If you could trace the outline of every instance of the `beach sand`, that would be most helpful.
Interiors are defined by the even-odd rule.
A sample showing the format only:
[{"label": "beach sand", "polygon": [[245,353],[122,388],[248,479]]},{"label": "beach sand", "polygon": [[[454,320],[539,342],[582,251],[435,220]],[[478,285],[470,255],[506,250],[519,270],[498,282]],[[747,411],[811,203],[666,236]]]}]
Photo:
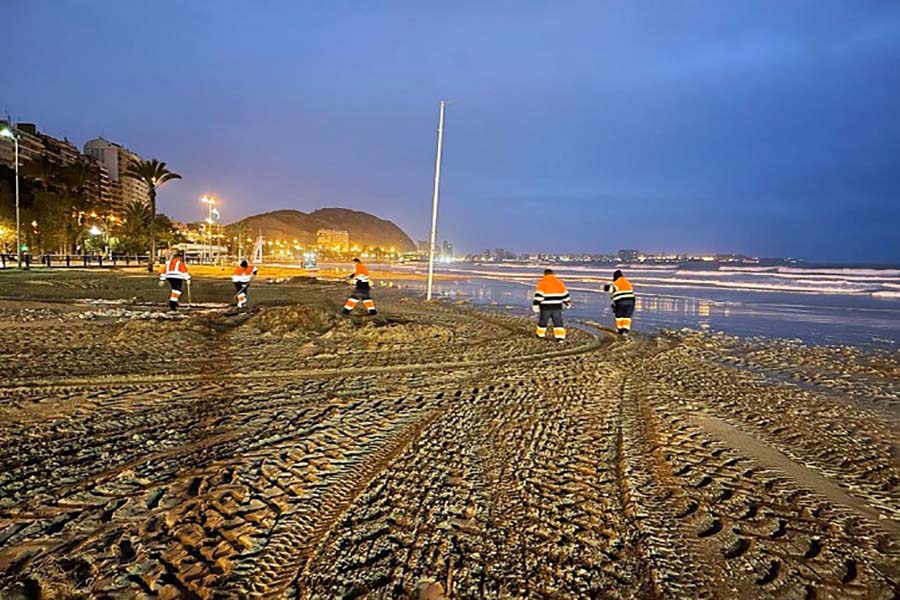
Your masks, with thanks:
[{"label": "beach sand", "polygon": [[[296,267],[272,265],[260,265],[259,279],[263,280],[305,276],[312,277],[322,280],[344,280],[353,272],[353,264],[348,262],[346,267],[335,267],[329,264],[325,267],[313,270],[301,269]],[[388,269],[378,266],[369,269],[374,281],[426,281],[426,274],[406,270]],[[194,276],[230,279],[233,270],[233,266],[190,265],[190,269]],[[460,281],[466,278],[465,274],[446,274],[436,273],[433,278],[440,281]]]},{"label": "beach sand", "polygon": [[298,278],[250,287],[250,310],[233,314],[225,306],[234,290],[226,279],[196,279],[191,286],[194,305],[173,315],[161,309],[167,294],[148,275],[91,272],[0,273],[0,353],[4,358],[0,398],[0,596],[40,597],[559,598],[617,597],[892,598],[900,589],[900,354],[682,331],[622,340],[592,323],[572,327],[566,345],[535,339],[531,321],[451,303],[427,303],[391,288],[375,287],[378,318],[337,316],[350,286]]}]

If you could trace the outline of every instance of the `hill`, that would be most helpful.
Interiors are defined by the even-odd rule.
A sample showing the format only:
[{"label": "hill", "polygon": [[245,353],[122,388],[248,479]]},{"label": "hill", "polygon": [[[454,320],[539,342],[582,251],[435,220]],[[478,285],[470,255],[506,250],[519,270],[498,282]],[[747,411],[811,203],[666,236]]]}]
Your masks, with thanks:
[{"label": "hill", "polygon": [[348,230],[351,243],[355,245],[387,248],[394,247],[399,251],[415,251],[415,243],[405,232],[392,222],[364,212],[341,208],[322,208],[307,214],[297,210],[279,210],[248,217],[228,226],[229,229],[245,227],[248,235],[253,236],[260,228],[264,236],[271,239],[297,240],[302,245],[312,245],[316,243],[316,232],[320,229]]}]

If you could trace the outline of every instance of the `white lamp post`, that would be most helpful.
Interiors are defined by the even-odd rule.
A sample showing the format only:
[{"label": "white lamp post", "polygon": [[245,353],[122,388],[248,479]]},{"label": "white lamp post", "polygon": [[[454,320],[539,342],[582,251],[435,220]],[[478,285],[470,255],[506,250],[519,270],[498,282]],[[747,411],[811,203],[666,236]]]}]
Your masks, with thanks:
[{"label": "white lamp post", "polygon": [[436,159],[435,164],[435,172],[433,192],[433,200],[430,242],[429,261],[427,283],[426,300],[432,300],[434,260],[436,239],[438,205],[440,174],[442,151],[442,146],[444,115],[446,102],[443,99],[440,104]]},{"label": "white lamp post", "polygon": [[[219,242],[219,238],[221,233],[220,214],[219,210],[214,206],[211,210],[212,221],[210,224],[211,230],[211,239],[214,235],[214,239],[213,243],[218,250],[220,245]],[[217,258],[219,257],[217,253]],[[215,224],[215,227],[212,226]]]},{"label": "white lamp post", "polygon": [[208,208],[208,215],[205,220],[209,228],[207,240],[207,248],[208,260],[212,262],[212,227],[213,219],[212,221],[213,212],[216,201],[213,196],[205,195],[201,198],[201,202],[207,204]]},{"label": "white lamp post", "polygon": [[0,130],[0,136],[12,139],[14,144],[15,152],[15,191],[16,213],[16,239],[17,265],[20,270],[22,268],[21,239],[20,216],[19,177],[19,138],[11,127],[5,127]]}]

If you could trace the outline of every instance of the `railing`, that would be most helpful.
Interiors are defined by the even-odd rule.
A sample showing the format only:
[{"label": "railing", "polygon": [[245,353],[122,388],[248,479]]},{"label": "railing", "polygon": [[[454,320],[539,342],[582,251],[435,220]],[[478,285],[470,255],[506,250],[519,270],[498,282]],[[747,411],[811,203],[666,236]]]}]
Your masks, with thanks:
[{"label": "railing", "polygon": [[[23,267],[27,269],[32,267],[65,268],[104,268],[136,266],[146,266],[149,259],[148,255],[75,255],[45,254],[34,256],[30,254],[22,254]],[[17,264],[17,258],[15,254],[0,254],[0,269],[15,268]]]}]

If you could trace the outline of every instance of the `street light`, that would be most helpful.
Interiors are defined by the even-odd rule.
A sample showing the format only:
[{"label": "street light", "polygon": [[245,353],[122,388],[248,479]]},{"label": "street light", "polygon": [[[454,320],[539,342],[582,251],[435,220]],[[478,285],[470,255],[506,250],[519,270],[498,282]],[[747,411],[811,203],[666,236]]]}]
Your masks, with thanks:
[{"label": "street light", "polygon": [[207,237],[208,259],[212,263],[212,220],[214,208],[216,201],[215,197],[208,195],[204,195],[200,200],[208,206],[208,215],[205,222],[210,225],[209,229],[209,233]]},{"label": "street light", "polygon": [[[88,232],[91,236],[96,237],[104,234],[104,230],[101,230],[97,225],[93,225],[89,228]],[[108,235],[104,235],[105,240],[107,243],[104,248],[104,252],[107,252],[108,239]]]},{"label": "street light", "polygon": [[446,102],[441,99],[440,104],[437,144],[437,151],[435,165],[435,172],[433,192],[432,220],[431,227],[429,259],[427,283],[426,300],[431,301],[432,297],[434,262],[438,209],[440,174],[442,154],[442,148],[444,117]]},{"label": "street light", "polygon": [[217,248],[221,247],[220,239],[221,235],[221,214],[217,208],[213,207],[211,210],[212,215],[211,230],[212,228],[211,235]]},{"label": "street light", "polygon": [[15,151],[15,192],[16,214],[16,236],[17,264],[18,268],[22,269],[22,253],[20,218],[20,204],[19,181],[19,136],[12,128],[7,126],[0,129],[0,136],[8,138],[13,140]]}]

